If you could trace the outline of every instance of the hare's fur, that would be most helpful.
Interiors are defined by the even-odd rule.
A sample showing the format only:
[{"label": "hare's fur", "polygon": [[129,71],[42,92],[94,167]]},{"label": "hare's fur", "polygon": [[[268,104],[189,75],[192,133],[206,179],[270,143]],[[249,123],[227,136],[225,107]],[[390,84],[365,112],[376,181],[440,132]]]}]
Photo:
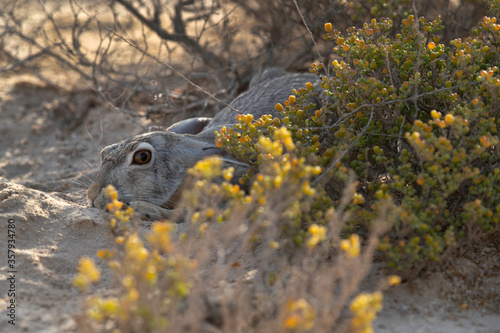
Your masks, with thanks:
[{"label": "hare's fur", "polygon": [[[118,192],[120,200],[132,206],[139,212],[142,219],[155,220],[170,217],[175,199],[178,195],[189,169],[198,161],[209,155],[221,155],[228,166],[235,166],[241,175],[248,168],[242,163],[230,158],[223,150],[215,146],[215,132],[223,126],[230,127],[234,124],[237,113],[226,106],[213,118],[193,118],[176,123],[164,131],[157,131],[134,136],[112,145],[105,147],[101,153],[101,167],[87,192],[88,206],[104,209],[106,201],[103,189],[109,184],[113,185]],[[276,103],[285,101],[295,88],[303,87],[307,82],[318,82],[318,77],[311,74],[291,74],[274,68],[254,77],[248,90],[232,101],[231,106],[244,114],[253,114],[255,119],[265,114],[279,115],[275,109]],[[147,164],[133,164],[133,155],[140,151],[149,151],[151,158]]]}]

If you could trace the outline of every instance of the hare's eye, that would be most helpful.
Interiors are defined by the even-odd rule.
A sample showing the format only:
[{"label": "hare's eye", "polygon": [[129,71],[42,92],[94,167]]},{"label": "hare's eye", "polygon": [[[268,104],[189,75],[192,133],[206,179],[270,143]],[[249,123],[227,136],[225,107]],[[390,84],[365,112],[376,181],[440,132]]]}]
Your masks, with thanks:
[{"label": "hare's eye", "polygon": [[151,151],[147,150],[140,150],[136,152],[135,152],[133,156],[132,164],[136,164],[141,165],[149,163],[151,160]]}]

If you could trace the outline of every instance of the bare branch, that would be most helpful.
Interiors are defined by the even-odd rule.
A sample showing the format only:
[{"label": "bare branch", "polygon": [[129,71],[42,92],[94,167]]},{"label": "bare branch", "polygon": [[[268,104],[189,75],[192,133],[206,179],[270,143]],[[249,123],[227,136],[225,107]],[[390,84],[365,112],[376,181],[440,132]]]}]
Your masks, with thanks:
[{"label": "bare branch", "polygon": [[145,17],[131,4],[125,0],[114,0],[123,6],[141,22],[147,26],[158,35],[161,39],[177,42],[184,46],[187,51],[199,54],[206,63],[216,68],[223,67],[223,62],[214,54],[201,46],[194,40],[186,35],[182,24],[175,24],[176,33],[172,34],[160,27],[154,19],[151,20]]}]

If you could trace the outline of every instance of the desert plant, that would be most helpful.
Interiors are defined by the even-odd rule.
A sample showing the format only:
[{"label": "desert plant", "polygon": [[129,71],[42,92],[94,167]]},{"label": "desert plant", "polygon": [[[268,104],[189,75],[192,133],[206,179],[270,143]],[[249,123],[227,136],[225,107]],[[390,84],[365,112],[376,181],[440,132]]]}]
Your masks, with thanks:
[{"label": "desert plant", "polygon": [[[150,233],[142,240],[133,221],[133,211],[118,201],[116,192],[111,186],[107,191],[111,201],[107,208],[114,214],[109,226],[115,236],[116,248],[98,251],[98,257],[107,261],[118,282],[115,297],[101,297],[90,294],[84,308],[84,313],[77,320],[82,331],[129,332],[193,331],[201,331],[211,326],[230,332],[240,329],[252,329],[261,331],[306,330],[316,327],[344,328],[352,325],[355,332],[369,327],[380,309],[381,294],[374,294],[378,301],[365,303],[371,295],[361,294],[352,304],[353,317],[339,315],[357,292],[361,281],[368,274],[379,237],[390,224],[396,210],[388,200],[381,200],[374,227],[363,246],[356,233],[346,240],[341,240],[340,232],[348,214],[345,209],[353,199],[354,184],[349,183],[339,206],[326,212],[323,225],[312,224],[305,230],[298,221],[314,207],[306,203],[319,193],[307,185],[307,179],[317,173],[317,169],[294,157],[287,129],[281,128],[273,140],[263,138],[260,143],[265,160],[254,184],[247,196],[239,187],[228,182],[232,176],[232,169],[222,169],[222,160],[216,157],[201,161],[192,170],[193,188],[185,194],[180,206],[185,208],[186,230],[174,241],[171,235],[176,225],[164,222],[153,223]],[[99,273],[89,258],[83,258],[74,284],[87,292],[91,283],[99,279]],[[397,276],[380,282],[376,290],[382,290],[401,281]],[[299,181],[300,191],[290,191]],[[259,254],[255,260],[248,260],[253,254]],[[297,247],[302,242],[307,246]]]},{"label": "desert plant", "polygon": [[[345,35],[327,23],[325,38],[337,42],[334,50],[339,58],[332,61],[333,76],[323,75],[323,64],[313,64],[311,71],[322,78],[322,91],[315,91],[312,84],[294,91],[288,100],[276,106],[283,114],[282,120],[263,117],[253,122],[243,121],[231,131],[223,128],[219,133],[218,143],[243,160],[254,160],[257,170],[261,161],[256,157],[260,148],[253,143],[262,141],[261,135],[275,134],[280,123],[288,128],[299,155],[313,165],[322,166],[324,171],[311,180],[313,184],[326,182],[333,176],[330,185],[344,181],[348,170],[355,171],[358,182],[358,192],[351,225],[369,225],[379,199],[391,197],[401,209],[400,216],[390,236],[385,237],[380,247],[389,256],[389,264],[398,268],[419,267],[428,260],[438,261],[445,253],[495,229],[498,224],[500,210],[498,134],[499,110],[498,43],[500,30],[495,17],[485,17],[480,25],[473,30],[475,36],[450,41],[449,45],[440,44],[438,35],[444,28],[439,18],[431,22],[410,15],[402,21],[402,30],[391,39],[386,34],[393,28],[391,19],[372,20],[360,29],[350,28]],[[322,107],[306,102],[311,93],[324,100]],[[331,197],[335,200],[335,191],[330,191]]]}]

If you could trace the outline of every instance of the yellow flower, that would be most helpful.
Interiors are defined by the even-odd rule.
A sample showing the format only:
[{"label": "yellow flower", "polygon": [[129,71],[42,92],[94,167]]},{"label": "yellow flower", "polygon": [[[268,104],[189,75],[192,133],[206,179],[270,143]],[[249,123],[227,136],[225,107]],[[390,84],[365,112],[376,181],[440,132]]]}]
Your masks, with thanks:
[{"label": "yellow flower", "polygon": [[488,148],[491,146],[490,140],[488,139],[489,138],[488,137],[484,136],[484,135],[480,137],[480,143],[483,147]]},{"label": "yellow flower", "polygon": [[307,246],[311,248],[315,247],[318,243],[326,239],[326,236],[327,230],[324,226],[316,225],[318,224],[314,224],[309,227],[309,232],[311,235],[306,244]]},{"label": "yellow flower", "polygon": [[291,134],[289,130],[285,127],[280,128],[274,132],[274,140],[278,141],[278,140],[282,142],[285,147],[288,151],[295,149],[295,145],[291,136]]},{"label": "yellow flower", "polygon": [[452,114],[448,114],[445,116],[445,120],[446,124],[452,124],[454,121],[454,116]]},{"label": "yellow flower", "polygon": [[351,258],[359,256],[360,252],[360,245],[359,236],[356,234],[352,234],[349,238],[349,239],[342,240],[340,244],[341,249],[345,251],[348,257],[352,257]]},{"label": "yellow flower", "polygon": [[102,249],[97,251],[97,257],[101,259],[105,259],[105,260],[113,258],[115,254],[113,251],[106,250],[102,250]]},{"label": "yellow flower", "polygon": [[219,156],[210,156],[198,162],[190,171],[190,173],[208,179],[215,178],[221,174],[221,169],[223,162],[222,158]]},{"label": "yellow flower", "polygon": [[276,241],[270,241],[269,246],[273,249],[278,249],[279,247],[279,243]]},{"label": "yellow flower", "polygon": [[199,212],[195,212],[195,214],[194,212],[191,219],[193,223],[196,223],[199,219],[200,214]]},{"label": "yellow flower", "polygon": [[369,332],[373,332],[373,328],[372,324],[376,317],[377,312],[381,311],[382,307],[383,296],[381,292],[376,292],[371,294],[367,293],[361,293],[352,301],[350,305],[350,309],[354,316],[351,320],[350,324],[352,332],[362,333]]},{"label": "yellow flower", "polygon": [[199,226],[199,230],[200,234],[204,234],[205,233],[208,226],[208,224],[207,223],[203,223]]},{"label": "yellow flower", "polygon": [[400,276],[396,275],[392,275],[388,277],[388,281],[391,286],[395,286],[400,284],[402,279],[401,278]]},{"label": "yellow flower", "polygon": [[95,265],[94,261],[90,258],[86,257],[82,257],[78,266],[78,273],[75,277],[73,281],[74,286],[81,289],[86,290],[89,283],[93,282],[97,282],[100,278],[100,271]]},{"label": "yellow flower", "polygon": [[114,211],[114,215],[122,222],[126,223],[129,221],[133,214],[133,210],[131,207],[127,207],[129,208],[125,211],[121,210],[118,209]]},{"label": "yellow flower", "polygon": [[234,169],[233,167],[229,167],[229,168],[223,170],[222,173],[225,180],[228,181],[232,179],[234,173]]},{"label": "yellow flower", "polygon": [[359,193],[355,193],[353,196],[353,204],[363,204],[365,201],[364,197],[360,194]]},{"label": "yellow flower", "polygon": [[316,312],[313,306],[308,303],[305,299],[299,299],[295,301],[291,301],[287,302],[285,309],[286,317],[285,315],[284,325],[286,329],[293,330],[309,330],[313,328],[316,315]]},{"label": "yellow flower", "polygon": [[290,329],[296,329],[299,325],[299,323],[300,319],[298,315],[291,315],[287,317],[286,316],[284,324],[285,328]]},{"label": "yellow flower", "polygon": [[431,114],[431,117],[435,119],[439,119],[440,118],[442,114],[441,113],[436,111],[437,110],[432,110],[430,114]]},{"label": "yellow flower", "polygon": [[123,202],[116,200],[118,199],[113,199],[113,201],[107,206],[108,210],[112,212],[116,212],[116,211],[121,209],[123,206]]},{"label": "yellow flower", "polygon": [[421,176],[417,178],[417,183],[418,185],[423,186],[424,184],[424,178]]},{"label": "yellow flower", "polygon": [[316,225],[318,224],[314,224],[309,227],[309,233],[311,233],[313,235],[318,235],[318,236],[321,240],[325,240],[326,238],[326,234],[327,230],[324,226]]},{"label": "yellow flower", "polygon": [[303,193],[309,196],[313,196],[315,193],[315,189],[311,187],[309,181],[307,181],[302,185],[302,189]]},{"label": "yellow flower", "polygon": [[282,155],[283,151],[281,144],[278,142],[273,141],[267,137],[261,136],[258,142],[263,154],[268,154],[272,157],[278,157]]},{"label": "yellow flower", "polygon": [[133,288],[135,287],[136,283],[134,277],[130,276],[125,276],[122,280],[122,285],[128,289]]},{"label": "yellow flower", "polygon": [[138,293],[137,289],[132,289],[130,290],[128,295],[130,300],[133,301],[137,300],[139,297],[139,291]]},{"label": "yellow flower", "polygon": [[111,260],[108,264],[109,268],[114,271],[117,272],[121,270],[122,266],[119,262],[115,260]]},{"label": "yellow flower", "polygon": [[246,116],[246,120],[245,118],[247,124],[249,124],[253,121],[253,117],[254,118],[252,114],[247,114]]},{"label": "yellow flower", "polygon": [[278,189],[281,187],[283,179],[281,179],[283,178],[279,175],[274,178],[274,182],[273,182],[275,187]]},{"label": "yellow flower", "polygon": [[129,237],[125,243],[125,248],[128,260],[132,260],[140,262],[146,260],[149,254],[148,250],[145,248],[142,242],[139,237],[136,233],[129,235]]},{"label": "yellow flower", "polygon": [[325,31],[328,32],[332,31],[333,27],[331,23],[325,23],[324,26]]},{"label": "yellow flower", "polygon": [[113,200],[117,200],[118,198],[118,194],[116,190],[113,185],[108,185],[105,190],[105,195]]},{"label": "yellow flower", "polygon": [[89,300],[89,308],[87,311],[87,315],[91,318],[98,321],[102,321],[105,317],[109,317],[113,318],[122,314],[122,310],[118,299],[112,297],[107,299],[97,298],[93,298]]},{"label": "yellow flower", "polygon": [[91,282],[96,282],[98,281],[100,277],[100,273],[98,269],[95,265],[93,260],[87,257],[83,257],[80,261],[79,267],[78,269],[79,273],[87,276]]},{"label": "yellow flower", "polygon": [[171,239],[170,235],[174,227],[171,223],[158,222],[160,223],[154,223],[151,228],[151,232],[148,236],[148,239],[152,246],[168,253],[171,253],[174,249]]}]

